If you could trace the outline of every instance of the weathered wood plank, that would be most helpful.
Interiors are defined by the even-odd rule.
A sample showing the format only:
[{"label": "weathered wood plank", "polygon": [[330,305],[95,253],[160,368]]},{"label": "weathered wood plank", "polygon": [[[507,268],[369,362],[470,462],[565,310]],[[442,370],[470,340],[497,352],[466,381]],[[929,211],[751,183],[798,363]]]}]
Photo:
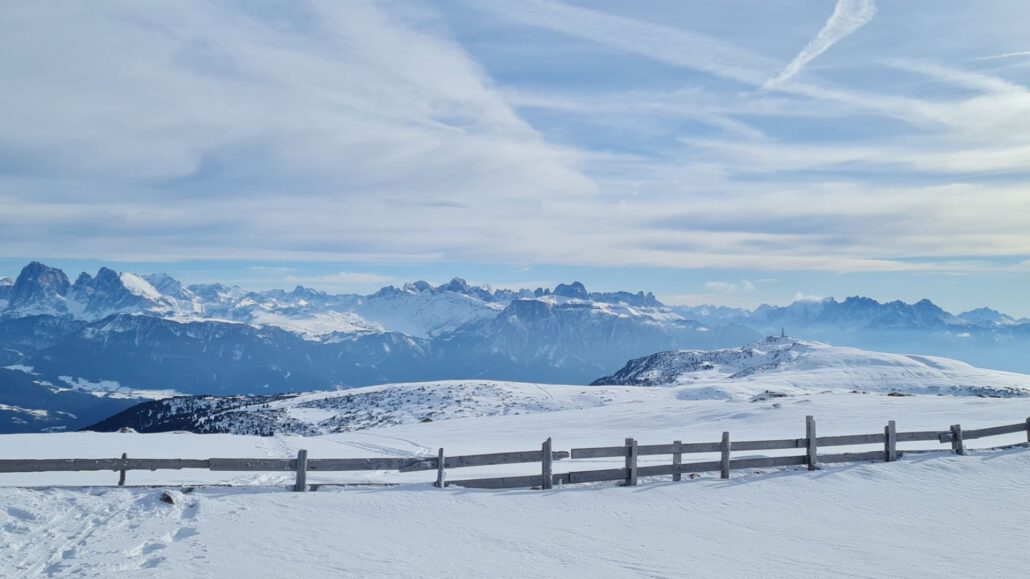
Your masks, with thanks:
[{"label": "weathered wood plank", "polygon": [[721,470],[721,461],[707,461],[703,462],[683,463],[680,467],[680,472],[685,473],[716,472]]},{"label": "weathered wood plank", "polygon": [[[444,467],[448,469],[507,464],[542,462],[542,451],[518,451],[512,452],[451,456],[445,458]],[[423,470],[437,470],[437,459],[366,459],[371,461],[382,460],[409,461],[406,465],[396,469],[402,472],[413,472]],[[551,460],[559,460],[569,458],[569,451],[551,451]],[[390,468],[373,468],[373,470],[393,470]],[[356,460],[354,459],[331,459],[335,460]],[[337,470],[349,470],[344,467]],[[347,466],[345,462],[339,466]]]},{"label": "weathered wood plank", "polygon": [[816,424],[813,416],[809,415],[806,419],[807,459],[808,470],[815,470],[817,467],[817,449],[818,441],[816,433]]},{"label": "weathered wood plank", "polygon": [[885,446],[884,457],[887,462],[892,462],[897,460],[897,438],[896,423],[894,420],[890,420],[885,428]]},{"label": "weathered wood plank", "polygon": [[437,471],[437,476],[435,484],[436,488],[445,488],[445,466],[446,462],[445,459],[444,450],[442,447],[438,449],[438,455],[436,463]]},{"label": "weathered wood plank", "polygon": [[586,471],[574,471],[561,474],[563,484],[575,484],[582,483],[626,480],[628,476],[628,469],[621,468],[615,469],[606,469]]},{"label": "weathered wood plank", "polygon": [[950,436],[950,432],[946,431],[917,431],[913,432],[897,432],[897,442],[930,441],[936,441],[940,442],[942,435]]},{"label": "weathered wood plank", "polygon": [[[679,451],[682,453],[697,453],[720,452],[720,443],[715,442],[711,443],[693,443],[681,444]],[[638,445],[638,449],[639,455],[653,455],[674,454],[677,450],[675,444],[661,444],[657,445]]]},{"label": "weathered wood plank", "polygon": [[529,475],[527,476],[519,476],[462,480],[450,481],[445,482],[446,487],[455,486],[466,488],[491,489],[520,488],[528,488],[542,485],[540,475]]},{"label": "weathered wood plank", "polygon": [[882,461],[884,457],[883,451],[879,450],[857,453],[823,454],[819,455],[819,463],[825,463],[858,462],[863,461]]},{"label": "weathered wood plank", "polygon": [[806,444],[806,439],[799,439],[760,440],[754,441],[733,441],[733,450],[738,451],[771,450],[776,449],[782,449],[805,448]]},{"label": "weathered wood plank", "polygon": [[731,444],[729,436],[729,432],[723,432],[721,441],[720,478],[723,479],[729,479],[730,475],[730,460]]},{"label": "weathered wood plank", "polygon": [[648,477],[653,476],[674,475],[678,473],[674,465],[668,464],[666,465],[658,465],[639,467],[638,470],[638,476]]},{"label": "weathered wood plank", "polygon": [[191,468],[205,469],[209,468],[209,460],[183,459],[151,459],[115,458],[113,459],[10,459],[0,460],[0,472],[12,473],[17,472],[95,471],[148,470],[161,470]]},{"label": "weathered wood plank", "polygon": [[542,451],[519,451],[517,452],[495,453],[472,455],[453,456],[446,458],[446,468],[458,468],[507,464],[541,462],[543,455]]},{"label": "weathered wood plank", "polygon": [[870,444],[881,444],[885,442],[885,434],[881,433],[871,434],[849,435],[837,436],[817,437],[817,443],[818,447],[831,446],[840,446]]},{"label": "weathered wood plank", "polygon": [[307,488],[306,478],[307,474],[308,452],[306,449],[300,449],[298,453],[296,461],[296,479],[294,487],[294,492],[305,492]]},{"label": "weathered wood plank", "polygon": [[625,465],[628,472],[626,486],[636,486],[638,481],[638,445],[636,440],[632,438],[627,438],[625,442],[627,449]]},{"label": "weathered wood plank", "polygon": [[170,470],[193,469],[209,469],[210,463],[208,459],[138,459],[128,458],[126,462],[126,470]]},{"label": "weathered wood plank", "polygon": [[679,448],[682,443],[678,440],[673,442],[674,449],[672,462],[673,470],[673,481],[681,481],[682,476],[678,468],[678,466],[682,464],[682,454]]},{"label": "weathered wood plank", "polygon": [[965,451],[963,439],[963,433],[960,425],[956,424],[951,426],[952,440],[952,448],[957,455],[964,455]]},{"label": "weathered wood plank", "polygon": [[[211,458],[209,468],[213,471],[296,471],[296,459],[276,459],[266,458],[262,459],[250,458]],[[311,463],[315,461],[309,461],[309,469]]]},{"label": "weathered wood plank", "polygon": [[541,454],[542,458],[541,463],[541,490],[549,490],[553,488],[553,479],[552,462],[553,458],[552,449],[552,440],[550,436],[542,444]]},{"label": "weathered wood plank", "polygon": [[110,459],[10,459],[0,460],[0,472],[8,473],[15,472],[38,472],[61,471],[120,471],[124,464],[121,458],[112,458]]},{"label": "weathered wood plank", "polygon": [[1024,423],[1015,424],[963,431],[963,439],[974,439],[993,436],[1023,432],[1028,426]]},{"label": "weathered wood plank", "polygon": [[614,447],[598,447],[571,449],[571,459],[597,458],[614,457],[625,457],[627,451],[625,446],[618,446]]},{"label": "weathered wood plank", "polygon": [[743,469],[803,465],[807,464],[807,457],[803,455],[795,456],[770,457],[752,458],[748,458],[731,460],[729,465],[731,469]]},{"label": "weathered wood plank", "polygon": [[124,486],[126,481],[126,469],[128,456],[127,453],[122,453],[121,459],[123,463],[123,467],[120,472],[119,477],[118,486]]},{"label": "weathered wood plank", "polygon": [[[627,446],[580,448],[571,450],[571,459],[617,457],[625,457],[627,452]],[[713,453],[720,452],[720,443],[715,442],[711,443],[694,443],[680,444],[679,453]],[[638,445],[638,456],[651,455],[674,454],[677,450],[674,444],[661,444],[659,445]]]},{"label": "weathered wood plank", "polygon": [[351,471],[374,470],[396,470],[404,472],[427,470],[435,470],[437,467],[435,458],[420,459],[416,458],[399,458],[388,457],[384,458],[325,459],[308,459],[308,469],[314,471]]}]

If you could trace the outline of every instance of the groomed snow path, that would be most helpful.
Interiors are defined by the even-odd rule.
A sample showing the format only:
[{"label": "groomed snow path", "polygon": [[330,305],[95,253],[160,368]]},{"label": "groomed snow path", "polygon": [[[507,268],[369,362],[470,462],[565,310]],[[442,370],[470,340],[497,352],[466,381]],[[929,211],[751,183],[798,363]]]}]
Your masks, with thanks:
[{"label": "groomed snow path", "polygon": [[1030,565],[1030,451],[1023,449],[1001,451],[979,451],[965,457],[942,453],[911,455],[900,462],[835,466],[816,472],[793,470],[756,474],[735,474],[729,482],[710,478],[675,483],[653,479],[635,488],[579,487],[548,491],[477,491],[416,485],[382,488],[323,488],[317,492],[293,493],[277,488],[199,488],[172,506],[158,501],[161,489],[127,488],[0,488],[0,576],[155,577],[738,577],[1025,576]]}]

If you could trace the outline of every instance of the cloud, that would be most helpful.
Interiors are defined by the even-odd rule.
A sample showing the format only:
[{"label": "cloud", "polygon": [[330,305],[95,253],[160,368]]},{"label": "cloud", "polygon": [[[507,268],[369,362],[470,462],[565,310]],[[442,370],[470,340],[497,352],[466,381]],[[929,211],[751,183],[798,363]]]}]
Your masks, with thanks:
[{"label": "cloud", "polygon": [[467,4],[476,8],[523,24],[542,28],[601,43],[668,63],[755,85],[760,84],[767,76],[767,72],[777,67],[776,62],[713,37],[664,25],[647,23],[590,9],[549,0],[462,0]]},{"label": "cloud", "polygon": [[971,60],[978,61],[1002,59],[1024,57],[1030,56],[1030,51],[1017,51],[1015,52],[1010,52],[998,54],[983,56],[970,59]]},{"label": "cloud", "polygon": [[[610,12],[547,0],[445,3],[381,1],[295,3],[272,10],[263,4],[187,1],[159,6],[17,3],[0,24],[0,77],[17,80],[14,90],[0,91],[0,256],[148,260],[222,259],[285,264],[301,261],[356,264],[328,283],[389,283],[360,276],[378,264],[464,263],[563,266],[747,269],[757,271],[941,271],[967,267],[949,256],[1029,256],[1027,174],[1030,158],[1030,100],[1014,74],[1003,76],[941,65],[1007,49],[988,42],[999,33],[986,15],[984,39],[956,57],[929,41],[959,31],[929,27],[941,14],[907,20],[902,32],[887,27],[889,11],[917,11],[901,4],[883,5],[885,42],[858,52],[841,43],[834,54],[859,74],[835,75],[833,84],[809,70],[766,92],[758,90],[785,67],[769,54],[794,55],[784,30],[810,9],[804,2],[754,8],[761,16],[735,15],[719,3],[649,15],[632,3],[612,3]],[[653,75],[646,60],[672,65]],[[898,33],[923,35],[900,43]],[[522,58],[529,45],[539,60]],[[930,46],[915,58],[912,46]]]},{"label": "cloud", "polygon": [[[0,229],[0,243],[6,252],[30,255],[55,242],[103,258],[147,252],[197,258],[213,250],[222,257],[271,259],[276,255],[328,260],[343,255],[379,256],[404,255],[415,261],[486,235],[515,236],[511,228],[496,229],[496,223],[553,200],[593,195],[595,184],[578,170],[576,153],[547,143],[506,104],[486,73],[444,32],[432,11],[411,11],[399,4],[388,14],[380,3],[315,2],[293,6],[284,14],[266,14],[256,7],[186,1],[160,7],[120,4],[83,12],[69,5],[47,7],[25,4],[13,7],[0,34],[0,75],[24,80],[17,90],[0,92],[0,153],[10,170],[0,169],[0,213],[18,225]],[[444,224],[459,222],[452,238],[428,251],[404,238],[409,232],[424,240]],[[42,27],[51,32],[46,41],[28,31]]]},{"label": "cloud", "polygon": [[715,304],[736,307],[754,307],[761,299],[761,294],[758,286],[762,283],[744,279],[736,282],[720,281],[709,281],[702,284],[703,291],[697,293],[666,296],[661,297],[662,301],[669,304],[693,306]]},{"label": "cloud", "polygon": [[962,70],[928,61],[895,58],[887,60],[887,64],[896,68],[910,71],[925,75],[950,84],[988,93],[1004,93],[1027,94],[1027,88],[1019,84],[993,76],[976,72]]},{"label": "cloud", "polygon": [[297,270],[297,268],[292,267],[270,266],[257,265],[253,266],[249,266],[247,269],[251,271],[263,272],[276,273],[285,273],[292,272]]},{"label": "cloud", "polygon": [[838,0],[833,12],[815,38],[810,41],[805,47],[776,77],[769,80],[763,85],[763,89],[770,90],[782,85],[798,74],[806,66],[838,42],[867,24],[872,20],[876,12],[876,8],[873,0]]},{"label": "cloud", "polygon": [[286,276],[285,280],[290,283],[317,284],[322,285],[327,284],[334,285],[354,285],[385,284],[397,281],[396,277],[367,272],[348,272],[344,271],[330,274],[314,276],[296,276],[290,275]]},{"label": "cloud", "polygon": [[724,294],[742,292],[753,292],[756,288],[754,283],[748,280],[743,280],[738,283],[720,281],[710,281],[703,284],[704,288],[713,294]]}]

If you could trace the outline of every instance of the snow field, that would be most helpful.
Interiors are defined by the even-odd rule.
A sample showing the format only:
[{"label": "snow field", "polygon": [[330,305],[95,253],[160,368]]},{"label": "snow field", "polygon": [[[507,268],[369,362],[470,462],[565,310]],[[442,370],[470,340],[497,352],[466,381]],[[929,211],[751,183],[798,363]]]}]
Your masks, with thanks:
[{"label": "snow field", "polygon": [[1030,475],[1030,452],[1021,449],[961,456],[942,454],[894,463],[836,466],[812,474],[798,469],[762,476],[654,483],[632,488],[570,488],[552,491],[475,491],[418,485],[375,489],[330,489],[296,494],[280,489],[203,488],[180,496],[177,506],[158,502],[158,489],[0,489],[1,574],[11,577],[34,576],[108,577],[119,573],[142,577],[244,576],[251,577],[683,577],[970,576],[1021,577],[1030,561],[1024,524],[1030,511],[1025,482]]},{"label": "snow field", "polygon": [[[409,483],[391,487],[321,487],[317,492],[289,493],[293,473],[224,473],[201,471],[129,471],[129,485],[229,483],[237,487],[198,487],[174,506],[159,502],[160,488],[116,488],[117,472],[0,474],[0,577],[107,577],[119,573],[143,577],[249,576],[254,577],[571,577],[682,576],[775,577],[876,576],[937,577],[947,574],[1023,576],[1029,562],[1024,524],[1030,511],[1030,450],[972,450],[1027,440],[1024,433],[972,441],[968,457],[941,452],[909,456],[899,462],[832,465],[815,472],[799,469],[734,472],[727,482],[712,474],[674,484],[667,476],[644,479],[634,488],[599,485],[570,486],[552,491],[484,491],[429,486],[436,474],[384,472],[309,473],[309,483]],[[620,444],[629,435],[644,444],[716,441],[725,429],[734,440],[803,437],[805,414],[815,415],[820,435],[872,433],[894,418],[900,431],[942,429],[956,423],[975,428],[1020,422],[1030,415],[1030,399],[830,393],[765,400],[682,400],[673,389],[643,389],[609,405],[543,413],[459,418],[311,437],[109,433],[73,433],[3,436],[0,458],[142,457],[291,457],[302,447],[314,458],[432,456],[441,445],[449,455],[537,449],[545,438],[553,436],[556,450]],[[448,480],[537,473],[539,463],[450,470]],[[620,466],[621,458],[554,462],[555,472]],[[641,457],[641,465],[669,463],[669,456]],[[932,443],[910,443],[900,448],[949,448]],[[712,455],[685,455],[684,461],[709,460]],[[736,459],[772,452],[734,453]]]}]

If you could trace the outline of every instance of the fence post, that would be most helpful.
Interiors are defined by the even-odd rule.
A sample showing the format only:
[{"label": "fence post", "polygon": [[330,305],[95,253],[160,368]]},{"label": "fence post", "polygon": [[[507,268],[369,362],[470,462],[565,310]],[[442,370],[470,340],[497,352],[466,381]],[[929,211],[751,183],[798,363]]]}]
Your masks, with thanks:
[{"label": "fence post", "polygon": [[957,455],[964,455],[965,453],[964,445],[962,435],[962,430],[960,425],[956,424],[951,426],[952,438],[952,448]]},{"label": "fence post", "polygon": [[308,451],[302,448],[298,453],[296,461],[296,480],[294,488],[294,492],[305,492],[307,489],[306,479],[307,469]]},{"label": "fence post", "polygon": [[1027,438],[1029,444],[1030,442],[1030,417],[1028,417],[1026,421],[1027,431]]},{"label": "fence post", "polygon": [[885,428],[885,462],[892,462],[897,460],[897,453],[896,446],[897,442],[896,423],[894,420],[890,420]]},{"label": "fence post", "polygon": [[730,475],[730,453],[731,445],[728,432],[723,431],[720,449],[721,447],[721,458],[720,463],[721,479],[729,479]]},{"label": "fence post", "polygon": [[541,490],[549,490],[553,488],[553,474],[552,467],[553,463],[552,446],[552,440],[550,436],[542,445],[542,481]]},{"label": "fence post", "polygon": [[632,438],[625,438],[626,452],[626,459],[625,464],[628,471],[628,477],[625,486],[636,486],[638,477],[637,472],[638,444],[636,440]]},{"label": "fence post", "polygon": [[438,448],[437,467],[437,478],[434,484],[437,488],[445,488],[445,457],[443,448]]},{"label": "fence post", "polygon": [[124,486],[126,481],[127,454],[128,453],[122,453],[121,457],[122,461],[122,468],[120,471],[119,477],[118,486]]},{"label": "fence post", "polygon": [[806,462],[809,470],[817,470],[817,452],[816,425],[814,416],[808,415],[806,418],[806,431],[807,447]]},{"label": "fence post", "polygon": [[674,447],[673,460],[673,481],[681,481],[682,476],[679,468],[682,464],[681,441],[678,440],[673,442]]}]

